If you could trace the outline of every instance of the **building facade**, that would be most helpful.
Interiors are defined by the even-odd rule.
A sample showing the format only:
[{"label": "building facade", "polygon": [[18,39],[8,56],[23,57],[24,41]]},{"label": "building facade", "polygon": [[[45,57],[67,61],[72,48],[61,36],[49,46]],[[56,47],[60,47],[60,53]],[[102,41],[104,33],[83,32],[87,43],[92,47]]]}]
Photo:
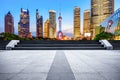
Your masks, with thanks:
[{"label": "building facade", "polygon": [[96,34],[96,29],[94,29],[98,26],[99,26],[100,23],[108,17],[114,12],[114,0],[91,0],[91,28],[92,38],[94,38],[97,33]]},{"label": "building facade", "polygon": [[56,38],[56,11],[53,10],[49,10],[49,38]]},{"label": "building facade", "polygon": [[[101,30],[101,28],[104,29],[105,32],[111,33],[115,35],[115,40],[120,40],[120,8],[114,12],[111,16],[107,17],[104,21],[99,24],[100,28]],[[101,32],[99,29],[99,34]]]},{"label": "building facade", "polygon": [[49,20],[48,18],[44,24],[44,38],[49,38]]},{"label": "building facade", "polygon": [[9,33],[14,34],[14,20],[12,14],[11,15],[10,11],[5,15],[4,22],[4,31],[5,33]]},{"label": "building facade", "polygon": [[76,6],[74,9],[74,39],[81,37],[80,36],[80,8]]},{"label": "building facade", "polygon": [[43,17],[39,15],[38,8],[36,11],[36,37],[39,38],[43,38]]},{"label": "building facade", "polygon": [[83,31],[84,36],[86,33],[90,33],[90,10],[85,10],[84,13],[84,22],[83,26],[84,24]]},{"label": "building facade", "polygon": [[30,32],[30,27],[29,29],[30,25],[30,21],[29,14],[29,10],[27,10],[29,9],[25,10],[21,8],[20,19],[20,21],[18,23],[18,31],[19,37],[24,38],[30,38],[31,33]]}]

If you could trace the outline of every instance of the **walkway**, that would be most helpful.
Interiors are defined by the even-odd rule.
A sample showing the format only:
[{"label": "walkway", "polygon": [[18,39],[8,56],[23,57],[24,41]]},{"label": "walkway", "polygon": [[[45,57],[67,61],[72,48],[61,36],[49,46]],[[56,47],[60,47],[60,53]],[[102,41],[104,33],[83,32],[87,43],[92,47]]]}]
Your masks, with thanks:
[{"label": "walkway", "polygon": [[68,50],[70,51],[66,50],[61,51],[57,50],[43,51],[36,50],[32,51],[28,51],[24,50],[25,51],[0,51],[0,80],[120,80],[120,51],[116,51],[98,50]]}]

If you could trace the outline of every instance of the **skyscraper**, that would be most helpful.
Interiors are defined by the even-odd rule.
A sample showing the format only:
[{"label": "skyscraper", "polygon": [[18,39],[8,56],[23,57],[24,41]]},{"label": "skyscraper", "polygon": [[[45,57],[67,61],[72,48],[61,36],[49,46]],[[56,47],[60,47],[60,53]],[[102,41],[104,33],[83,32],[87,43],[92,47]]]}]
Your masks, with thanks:
[{"label": "skyscraper", "polygon": [[44,24],[44,38],[49,38],[49,20],[48,18]]},{"label": "skyscraper", "polygon": [[30,28],[29,24],[30,25],[29,12],[28,8],[27,10],[25,10],[21,8],[20,19],[20,21],[18,23],[18,31],[19,37],[24,38],[29,38],[30,36],[30,31],[29,26]]},{"label": "skyscraper", "polygon": [[53,10],[49,10],[49,38],[56,38],[56,11]]},{"label": "skyscraper", "polygon": [[37,25],[36,30],[36,37],[39,38],[43,38],[43,17],[39,15],[38,8],[36,11],[36,27]]},{"label": "skyscraper", "polygon": [[76,6],[75,5],[74,12],[74,39],[76,39],[80,37],[80,8]]},{"label": "skyscraper", "polygon": [[85,33],[90,33],[90,10],[85,10],[84,13],[84,25],[83,32],[85,36]]},{"label": "skyscraper", "polygon": [[99,24],[114,12],[114,0],[91,0],[91,29],[92,37],[94,38],[96,34],[97,34],[95,29],[96,29],[97,26],[99,26]]},{"label": "skyscraper", "polygon": [[61,13],[60,11],[58,19],[59,21],[59,30],[57,36],[58,39],[61,40],[63,39],[62,26],[62,18]]},{"label": "skyscraper", "polygon": [[5,21],[4,25],[5,23],[5,28],[4,29],[5,33],[10,33],[14,34],[14,22],[13,17],[10,12],[10,10],[5,16],[4,23]]}]

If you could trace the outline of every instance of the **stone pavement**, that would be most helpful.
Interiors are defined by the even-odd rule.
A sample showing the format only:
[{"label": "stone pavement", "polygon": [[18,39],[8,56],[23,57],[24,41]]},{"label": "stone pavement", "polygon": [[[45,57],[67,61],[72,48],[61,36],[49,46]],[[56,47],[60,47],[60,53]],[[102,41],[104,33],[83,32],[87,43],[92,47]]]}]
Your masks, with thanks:
[{"label": "stone pavement", "polygon": [[50,51],[37,50],[29,51],[26,50],[22,51],[0,51],[0,80],[120,80],[120,50],[116,51],[110,50],[112,51],[102,50],[62,50],[48,50]]}]

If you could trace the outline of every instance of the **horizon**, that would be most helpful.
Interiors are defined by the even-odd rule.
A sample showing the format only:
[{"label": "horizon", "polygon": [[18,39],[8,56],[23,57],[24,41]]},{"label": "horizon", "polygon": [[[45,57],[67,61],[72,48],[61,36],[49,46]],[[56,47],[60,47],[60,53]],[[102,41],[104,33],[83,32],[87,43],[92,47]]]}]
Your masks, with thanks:
[{"label": "horizon", "polygon": [[[26,0],[27,1],[22,0],[18,1],[14,0],[11,1],[5,0],[0,2],[3,3],[0,6],[0,33],[3,32],[4,32],[4,17],[8,12],[9,11],[10,11],[14,19],[14,24],[15,32],[13,33],[18,34],[18,23],[20,19],[20,10],[21,8],[26,9],[28,9],[30,13],[30,32],[32,32],[32,35],[35,36],[36,36],[36,9],[40,10],[39,11],[39,14],[43,16],[43,25],[45,21],[49,18],[49,14],[48,11],[51,10],[55,10],[56,12],[56,16],[57,30],[58,32],[58,21],[59,13],[61,10],[62,22],[62,29],[63,33],[67,35],[68,36],[72,36],[73,34],[73,16],[74,18],[73,13],[74,7],[76,6],[80,7],[81,11],[80,9],[81,16],[80,14],[81,20],[81,30],[83,27],[83,18],[84,10],[90,9],[90,1],[86,0],[82,1],[84,2],[84,4],[79,0],[71,1],[70,0],[68,5],[68,0],[41,0],[42,1],[36,0],[35,1],[31,0],[32,1]],[[115,0],[115,9],[113,10],[118,10],[116,9],[120,8],[119,2],[120,4],[120,0]],[[33,6],[33,3],[37,4]],[[13,4],[15,5],[12,5]]]}]

